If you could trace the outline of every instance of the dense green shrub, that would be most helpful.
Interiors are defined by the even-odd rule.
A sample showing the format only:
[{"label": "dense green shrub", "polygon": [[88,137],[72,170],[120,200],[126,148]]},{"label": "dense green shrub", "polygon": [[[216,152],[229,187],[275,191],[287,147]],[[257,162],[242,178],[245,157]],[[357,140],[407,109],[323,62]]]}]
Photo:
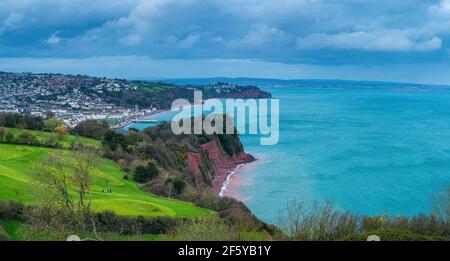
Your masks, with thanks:
[{"label": "dense green shrub", "polygon": [[264,224],[260,221],[259,221],[257,217],[252,214],[251,212],[241,208],[231,208],[223,211],[219,212],[219,216],[229,225],[235,228],[240,231],[260,231],[264,228]]},{"label": "dense green shrub", "polygon": [[235,134],[224,134],[218,135],[219,140],[222,146],[228,155],[231,156],[238,154],[244,151],[243,146],[240,141],[237,133],[235,131]]},{"label": "dense green shrub", "polygon": [[4,127],[0,126],[0,141],[1,143],[4,139],[7,132],[7,129]]},{"label": "dense green shrub", "polygon": [[139,219],[138,217],[138,221],[142,226],[142,234],[163,234],[168,233],[168,231],[172,229],[179,223],[184,221],[184,219],[177,219],[169,217],[160,217],[148,218],[140,217]]},{"label": "dense green shrub", "polygon": [[4,140],[4,142],[9,143],[14,143],[15,139],[14,134],[8,131],[5,135]]},{"label": "dense green shrub", "polygon": [[88,152],[95,154],[101,154],[99,149],[90,145],[88,145],[76,140],[75,140],[71,142],[69,146],[69,150],[77,151]]},{"label": "dense green shrub", "polygon": [[4,201],[0,200],[0,219],[11,220],[23,220],[24,216],[24,211],[25,213],[26,208],[24,204],[20,202],[8,201]]},{"label": "dense green shrub", "polygon": [[51,132],[53,132],[59,125],[63,124],[63,122],[57,118],[53,116],[52,117],[48,117],[44,122],[44,131]]},{"label": "dense green shrub", "polygon": [[17,137],[10,131],[2,127],[0,127],[0,142],[10,144],[17,144],[22,145],[35,146],[53,148],[62,148],[63,146],[54,139],[51,137],[41,141],[37,137],[34,133],[25,130],[18,135],[17,136]]},{"label": "dense green shrub", "polygon": [[137,166],[134,175],[134,179],[136,182],[143,183],[150,181],[150,180],[159,175],[159,172],[154,163],[150,162],[146,165],[148,166]]},{"label": "dense green shrub", "polygon": [[9,241],[10,239],[9,235],[7,234],[2,225],[0,225],[0,242],[3,241]]},{"label": "dense green shrub", "polygon": [[70,131],[72,132],[70,133],[78,135],[99,140],[103,139],[102,138],[109,129],[109,125],[107,121],[87,120],[80,123]]},{"label": "dense green shrub", "polygon": [[170,178],[168,179],[167,179],[165,183],[169,188],[170,191],[169,196],[181,194],[184,190],[186,186],[186,185],[183,181],[179,180],[174,180]]},{"label": "dense green shrub", "polygon": [[182,219],[177,219],[169,217],[146,217],[140,216],[136,218],[132,217],[128,217],[120,216],[116,215],[113,211],[104,211],[106,212],[96,213],[96,221],[97,227],[99,231],[104,232],[117,233],[123,235],[157,234],[161,234],[166,233],[171,229],[175,227],[177,223],[182,221]]},{"label": "dense green shrub", "polygon": [[186,220],[177,225],[173,230],[168,233],[165,237],[166,240],[177,241],[235,241],[241,239],[239,232],[228,225],[224,221],[219,218],[215,217],[208,218],[202,218]]},{"label": "dense green shrub", "polygon": [[36,135],[33,134],[28,132],[23,132],[19,134],[16,139],[17,139],[17,143],[31,146],[36,145],[40,144],[39,143],[38,139],[37,139]]},{"label": "dense green shrub", "polygon": [[12,128],[17,128],[35,130],[42,131],[44,128],[44,120],[43,118],[39,116],[25,115],[17,113],[0,113],[0,126]]},{"label": "dense green shrub", "polygon": [[130,145],[127,140],[125,136],[125,135],[122,134],[114,131],[107,131],[104,135],[102,142],[102,145],[114,151],[118,150],[119,148],[125,151],[129,151],[128,146]]},{"label": "dense green shrub", "polygon": [[206,189],[202,191],[199,191],[195,189],[189,188],[177,197],[181,200],[187,201],[191,202],[200,207],[212,210],[219,212],[224,211],[228,209],[239,208],[247,212],[251,212],[250,211],[245,204],[241,202],[236,199],[229,197],[221,197],[217,195],[214,191],[210,189]]}]

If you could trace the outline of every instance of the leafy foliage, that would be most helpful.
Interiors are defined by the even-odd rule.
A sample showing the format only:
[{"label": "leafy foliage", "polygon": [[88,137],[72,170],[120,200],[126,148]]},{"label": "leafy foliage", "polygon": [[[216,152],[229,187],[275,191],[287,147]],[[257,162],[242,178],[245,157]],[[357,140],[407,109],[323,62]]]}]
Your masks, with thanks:
[{"label": "leafy foliage", "polygon": [[138,166],[135,171],[134,175],[134,179],[135,181],[140,183],[144,183],[149,181],[155,177],[158,176],[159,172],[155,165],[151,162],[150,162],[146,165],[148,166]]},{"label": "leafy foliage", "polygon": [[0,242],[3,241],[9,241],[10,239],[9,235],[7,234],[2,225],[0,225]]},{"label": "leafy foliage", "polygon": [[72,133],[77,135],[95,139],[100,140],[101,140],[108,130],[109,124],[105,121],[87,120],[82,122],[72,129]]},{"label": "leafy foliage", "polygon": [[66,138],[68,136],[69,132],[68,128],[65,125],[61,124],[57,126],[53,129],[54,133],[56,133],[59,139],[62,140]]},{"label": "leafy foliage", "polygon": [[235,241],[240,239],[239,232],[235,230],[231,227],[227,225],[224,221],[216,217],[207,218],[195,219],[187,220],[177,226],[166,236],[165,240],[178,241],[221,241]]},{"label": "leafy foliage", "polygon": [[0,126],[12,128],[18,128],[34,130],[44,130],[44,126],[45,126],[43,118],[38,116],[24,115],[16,113],[0,113]]},{"label": "leafy foliage", "polygon": [[62,123],[58,118],[54,117],[50,117],[46,119],[44,123],[44,131],[53,132],[58,126],[62,124]]},{"label": "leafy foliage", "polygon": [[118,150],[120,148],[128,152],[128,148],[129,144],[126,139],[125,135],[118,133],[114,131],[107,131],[104,136],[102,142],[103,146],[108,148],[114,151]]},{"label": "leafy foliage", "polygon": [[58,143],[56,139],[49,133],[49,137],[44,139],[36,134],[36,131],[24,130],[17,130],[17,135],[14,134],[12,129],[10,130],[0,126],[0,143],[17,144],[22,145],[35,146],[53,148],[62,148],[63,146],[62,144]]}]

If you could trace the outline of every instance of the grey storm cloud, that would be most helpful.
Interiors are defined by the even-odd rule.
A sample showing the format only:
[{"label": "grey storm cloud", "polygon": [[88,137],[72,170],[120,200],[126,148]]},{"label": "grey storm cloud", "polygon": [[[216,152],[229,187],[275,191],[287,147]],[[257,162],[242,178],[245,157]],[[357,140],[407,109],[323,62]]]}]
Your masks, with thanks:
[{"label": "grey storm cloud", "polygon": [[429,1],[417,0],[394,1],[324,0],[287,0],[283,1],[263,0],[117,0],[70,0],[66,1],[52,0],[0,0],[0,56],[53,57],[81,57],[125,55],[145,56],[160,59],[257,59],[276,62],[324,64],[335,63],[341,64],[376,63],[388,56],[392,63],[438,61],[448,60],[448,41],[450,37],[450,0]]}]

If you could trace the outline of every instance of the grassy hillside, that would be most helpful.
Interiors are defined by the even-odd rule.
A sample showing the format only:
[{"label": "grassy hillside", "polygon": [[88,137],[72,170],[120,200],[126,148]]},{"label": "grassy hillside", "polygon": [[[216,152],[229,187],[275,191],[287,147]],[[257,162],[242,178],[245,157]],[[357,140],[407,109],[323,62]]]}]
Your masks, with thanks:
[{"label": "grassy hillside", "polygon": [[[114,162],[102,158],[98,158],[100,163],[94,174],[92,190],[93,198],[93,206],[96,211],[109,210],[113,210],[118,214],[123,215],[136,216],[140,215],[147,216],[165,216],[186,217],[212,215],[213,212],[196,207],[193,204],[180,201],[157,197],[142,191],[136,183],[129,181],[123,179],[124,174]],[[54,150],[54,149],[6,144],[0,144],[0,199],[7,200],[21,201],[25,203],[38,203],[37,197],[33,193],[33,170],[36,163]],[[111,189],[113,193],[103,193],[102,189]],[[91,140],[92,143],[97,142]]]},{"label": "grassy hillside", "polygon": [[47,140],[51,138],[53,138],[65,148],[69,148],[70,144],[73,142],[81,143],[85,145],[86,146],[94,147],[96,148],[100,147],[101,143],[100,141],[83,137],[79,137],[74,135],[68,135],[66,138],[60,139],[54,133],[38,131],[34,131],[12,128],[5,128],[12,133],[16,136],[17,136],[24,132],[28,132],[34,134],[40,142]]}]

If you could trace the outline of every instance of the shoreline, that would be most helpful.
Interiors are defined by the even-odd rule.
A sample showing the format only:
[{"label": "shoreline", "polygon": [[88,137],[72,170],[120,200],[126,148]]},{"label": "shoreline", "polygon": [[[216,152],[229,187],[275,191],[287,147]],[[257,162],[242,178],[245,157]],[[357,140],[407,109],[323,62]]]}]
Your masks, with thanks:
[{"label": "shoreline", "polygon": [[[226,177],[219,187],[219,191],[215,193],[220,197],[230,197],[241,201],[245,201],[245,199],[237,193],[236,188],[243,186],[242,181],[238,180],[244,169],[267,161],[265,158],[260,155],[257,157],[255,157],[251,154],[246,154],[254,159],[251,161],[237,163],[233,169],[227,171]],[[154,117],[159,116],[165,113],[171,112],[171,109],[164,109],[153,112],[149,115],[141,116],[140,119],[150,119]],[[131,122],[126,125],[121,127],[121,129],[126,129],[136,123]],[[187,106],[192,107],[193,105]]]},{"label": "shoreline", "polygon": [[[137,117],[137,119],[143,120],[147,119],[151,120],[153,117],[172,111],[169,109],[165,109],[167,110],[158,110],[147,115]],[[114,129],[125,129],[129,128],[134,124],[136,124],[137,123],[132,120],[136,120],[136,118],[132,119],[131,119],[121,124],[111,127]]]},{"label": "shoreline", "polygon": [[[146,119],[153,120],[151,119],[157,116],[160,116],[166,113],[172,112],[176,112],[178,111],[172,111],[171,108],[166,108],[168,109],[160,109],[147,115],[141,116],[137,118],[142,119]],[[134,122],[129,122],[117,129],[124,129],[128,128],[134,124],[136,123]],[[192,105],[182,106],[184,107],[180,110],[178,112],[180,112],[188,108],[194,108],[192,107],[199,104],[190,104]],[[157,120],[161,122],[163,121],[159,120]]]},{"label": "shoreline", "polygon": [[232,178],[240,169],[240,168],[249,163],[241,163],[236,166],[234,170],[230,171],[229,172],[225,180],[222,185],[219,193],[219,197],[224,197],[224,194],[228,188],[232,180]]},{"label": "shoreline", "polygon": [[244,170],[255,166],[262,163],[267,162],[266,158],[260,155],[257,156],[259,157],[255,157],[254,156],[255,160],[250,162],[238,164],[235,169],[229,172],[228,176],[223,183],[219,195],[221,197],[230,197],[244,202],[248,199],[239,194],[237,190],[241,187],[248,186],[251,182],[242,181],[241,176]]}]

